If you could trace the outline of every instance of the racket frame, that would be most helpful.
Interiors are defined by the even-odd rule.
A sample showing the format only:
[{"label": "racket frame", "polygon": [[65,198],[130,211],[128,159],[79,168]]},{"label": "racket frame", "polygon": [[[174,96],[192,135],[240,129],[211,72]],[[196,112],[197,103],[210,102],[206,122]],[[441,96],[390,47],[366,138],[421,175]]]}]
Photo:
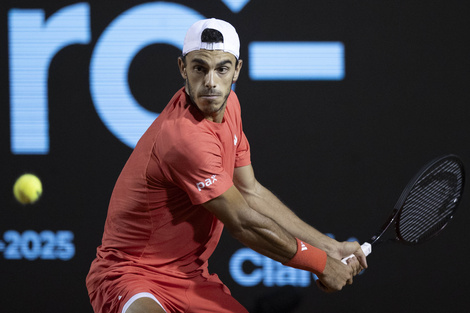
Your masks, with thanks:
[{"label": "racket frame", "polygon": [[[465,184],[465,173],[464,164],[458,156],[453,154],[449,154],[435,159],[425,165],[408,183],[396,203],[392,212],[379,231],[366,242],[361,247],[366,256],[370,254],[374,246],[385,241],[382,237],[390,228],[393,224],[395,227],[395,238],[391,238],[386,241],[398,241],[407,245],[413,245],[418,244],[407,241],[400,237],[397,220],[401,211],[410,192],[425,173],[437,164],[446,159],[453,159],[459,166],[462,172],[462,184],[460,196],[459,196],[455,205],[455,208],[451,215],[438,231],[436,231],[424,241],[427,241],[436,236],[446,227],[453,216],[462,198]],[[343,264],[347,264],[347,260],[353,257],[354,254],[342,259]],[[418,242],[422,244],[422,241]]]}]

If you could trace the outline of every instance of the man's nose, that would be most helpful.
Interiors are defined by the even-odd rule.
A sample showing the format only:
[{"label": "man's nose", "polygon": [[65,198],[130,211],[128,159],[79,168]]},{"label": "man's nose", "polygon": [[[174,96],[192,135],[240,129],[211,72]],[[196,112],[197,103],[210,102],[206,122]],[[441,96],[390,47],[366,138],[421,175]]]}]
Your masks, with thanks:
[{"label": "man's nose", "polygon": [[205,85],[207,88],[211,88],[211,89],[216,87],[215,76],[213,72],[211,71],[210,71],[206,74],[205,81]]}]

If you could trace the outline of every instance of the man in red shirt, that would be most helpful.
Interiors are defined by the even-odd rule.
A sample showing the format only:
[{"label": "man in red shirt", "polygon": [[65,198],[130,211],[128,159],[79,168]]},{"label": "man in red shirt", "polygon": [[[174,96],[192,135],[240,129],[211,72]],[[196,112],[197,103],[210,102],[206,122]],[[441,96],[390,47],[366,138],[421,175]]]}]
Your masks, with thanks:
[{"label": "man in red shirt", "polygon": [[[117,180],[110,202],[102,241],[87,277],[87,287],[95,313],[248,312],[230,294],[229,290],[215,275],[208,272],[208,260],[219,240],[224,225],[236,239],[254,250],[286,265],[317,273],[319,288],[329,292],[339,290],[346,284],[351,284],[354,276],[367,266],[366,259],[358,243],[338,242],[322,234],[299,218],[256,180],[250,160],[250,148],[242,127],[240,104],[231,86],[238,78],[243,63],[239,58],[239,40],[236,31],[229,23],[214,18],[197,22],[188,30],[185,38],[182,57],[178,58],[179,70],[186,83],[173,97],[165,108],[139,141]],[[345,265],[339,260],[353,253],[357,255]]]}]

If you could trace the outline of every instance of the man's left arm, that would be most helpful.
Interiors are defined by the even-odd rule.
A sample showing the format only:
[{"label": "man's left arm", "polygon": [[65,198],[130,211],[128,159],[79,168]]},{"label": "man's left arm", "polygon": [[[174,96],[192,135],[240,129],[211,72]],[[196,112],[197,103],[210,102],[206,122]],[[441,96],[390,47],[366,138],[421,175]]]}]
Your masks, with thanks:
[{"label": "man's left arm", "polygon": [[[234,169],[234,184],[251,207],[260,213],[271,218],[275,221],[295,237],[323,250],[330,256],[339,260],[351,254],[351,250],[357,249],[359,243],[343,242],[339,242],[325,235],[299,218],[298,216],[276,197],[273,193],[263,186],[256,180],[252,166],[248,165]],[[366,269],[367,265],[366,259],[360,248],[354,252],[362,266]]]}]

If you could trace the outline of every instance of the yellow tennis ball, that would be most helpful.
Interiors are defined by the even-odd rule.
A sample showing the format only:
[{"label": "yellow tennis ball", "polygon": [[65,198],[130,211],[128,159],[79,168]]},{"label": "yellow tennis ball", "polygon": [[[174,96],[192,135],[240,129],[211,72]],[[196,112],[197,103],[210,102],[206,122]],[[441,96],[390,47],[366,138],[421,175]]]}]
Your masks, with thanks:
[{"label": "yellow tennis ball", "polygon": [[16,181],[13,188],[13,192],[15,197],[20,203],[25,204],[31,204],[37,201],[40,197],[42,193],[42,184],[38,177],[32,174],[22,174]]}]

